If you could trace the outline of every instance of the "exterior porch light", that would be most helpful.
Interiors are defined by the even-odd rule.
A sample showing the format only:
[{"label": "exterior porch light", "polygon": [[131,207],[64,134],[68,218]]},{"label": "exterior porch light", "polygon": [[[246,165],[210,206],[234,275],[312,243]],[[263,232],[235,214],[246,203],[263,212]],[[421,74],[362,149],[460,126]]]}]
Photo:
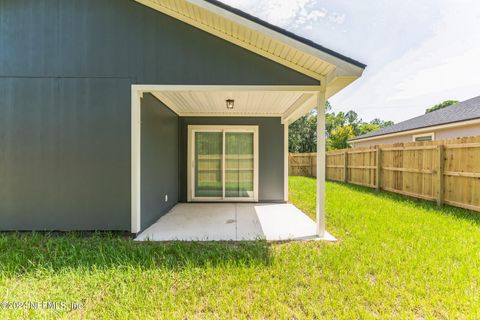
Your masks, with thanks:
[{"label": "exterior porch light", "polygon": [[234,109],[234,101],[233,99],[229,99],[225,101],[227,102],[226,103],[227,109]]}]

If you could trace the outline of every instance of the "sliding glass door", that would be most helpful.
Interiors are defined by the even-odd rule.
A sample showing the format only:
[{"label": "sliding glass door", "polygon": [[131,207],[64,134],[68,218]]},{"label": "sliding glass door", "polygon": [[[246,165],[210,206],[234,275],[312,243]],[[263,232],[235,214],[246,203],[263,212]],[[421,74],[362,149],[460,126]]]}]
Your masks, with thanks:
[{"label": "sliding glass door", "polygon": [[193,165],[191,176],[192,190],[191,200],[206,201],[257,201],[256,187],[258,178],[257,169],[257,127],[229,127],[210,126],[202,127],[192,126],[190,135],[192,150],[191,150]]},{"label": "sliding glass door", "polygon": [[253,198],[254,186],[254,134],[248,132],[244,133],[232,132],[225,132],[225,187],[225,198]]},{"label": "sliding glass door", "polygon": [[223,162],[223,134],[216,132],[195,132],[195,195],[198,197],[222,197],[223,193],[223,174],[222,170]]}]

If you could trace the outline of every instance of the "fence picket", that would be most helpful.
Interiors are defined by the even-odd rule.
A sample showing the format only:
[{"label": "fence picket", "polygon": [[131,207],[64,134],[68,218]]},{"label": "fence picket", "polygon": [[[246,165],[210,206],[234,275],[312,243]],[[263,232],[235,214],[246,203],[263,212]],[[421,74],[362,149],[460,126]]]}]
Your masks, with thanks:
[{"label": "fence picket", "polygon": [[[444,203],[480,212],[480,156],[480,136],[451,139],[442,141],[400,143],[389,145],[382,145],[373,147],[337,150],[326,152],[326,174],[327,180],[345,182],[384,190],[422,199],[436,201],[440,206]],[[289,154],[289,175],[315,176],[316,170],[316,153],[307,154]]]}]

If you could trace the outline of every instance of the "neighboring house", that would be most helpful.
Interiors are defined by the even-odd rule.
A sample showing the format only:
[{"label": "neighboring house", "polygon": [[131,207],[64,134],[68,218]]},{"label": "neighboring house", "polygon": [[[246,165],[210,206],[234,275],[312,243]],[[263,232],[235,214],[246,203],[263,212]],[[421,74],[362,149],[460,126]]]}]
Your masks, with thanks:
[{"label": "neighboring house", "polygon": [[388,144],[417,141],[425,141],[440,140],[459,137],[476,136],[480,136],[480,96],[479,96],[421,116],[404,121],[382,129],[365,134],[350,140],[349,143],[354,147],[364,147],[382,144]]},{"label": "neighboring house", "polygon": [[[286,202],[288,198],[288,124],[319,105],[319,131],[324,125],[324,101],[361,76],[365,65],[216,1],[190,0],[74,0],[62,1],[40,0],[6,0],[0,2],[0,230],[131,230],[134,234],[145,229],[180,201]],[[317,207],[319,229],[324,225],[324,202],[319,195]],[[323,196],[324,180],[319,178],[318,191]],[[325,158],[321,150],[319,164]],[[325,174],[319,165],[320,178]]]}]

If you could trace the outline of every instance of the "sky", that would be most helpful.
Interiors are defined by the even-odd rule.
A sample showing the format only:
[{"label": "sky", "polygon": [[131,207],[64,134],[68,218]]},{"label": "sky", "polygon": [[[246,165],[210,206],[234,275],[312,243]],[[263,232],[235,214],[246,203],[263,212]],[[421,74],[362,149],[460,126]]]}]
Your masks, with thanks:
[{"label": "sky", "polygon": [[341,0],[221,0],[228,4],[318,43],[324,46],[368,65],[362,77],[341,92],[329,99],[335,111],[355,110],[365,122],[377,118],[399,122],[425,113],[425,109],[436,104],[449,99],[462,101],[480,95],[480,0],[365,0],[359,1]]}]

